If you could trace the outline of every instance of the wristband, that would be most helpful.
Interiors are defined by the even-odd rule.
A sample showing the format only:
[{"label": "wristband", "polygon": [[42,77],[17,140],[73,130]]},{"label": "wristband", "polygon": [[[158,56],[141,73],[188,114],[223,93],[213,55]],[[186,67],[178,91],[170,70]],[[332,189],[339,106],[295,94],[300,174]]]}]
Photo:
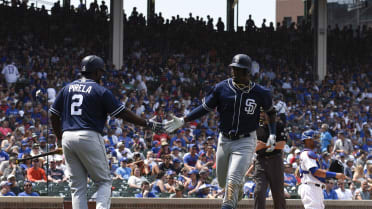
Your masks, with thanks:
[{"label": "wristband", "polygon": [[275,122],[273,123],[269,123],[268,126],[270,134],[272,134],[276,135],[276,123]]},{"label": "wristband", "polygon": [[336,177],[336,173],[334,172],[327,171],[326,174],[326,178],[335,178]]}]

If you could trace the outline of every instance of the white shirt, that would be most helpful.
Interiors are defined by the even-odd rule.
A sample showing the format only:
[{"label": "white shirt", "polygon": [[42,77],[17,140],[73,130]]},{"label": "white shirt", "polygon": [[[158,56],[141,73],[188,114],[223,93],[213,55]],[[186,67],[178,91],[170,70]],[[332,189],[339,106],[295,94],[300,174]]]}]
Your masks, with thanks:
[{"label": "white shirt", "polygon": [[10,65],[7,65],[3,68],[2,73],[5,77],[7,83],[15,83],[20,76],[18,70],[16,66],[12,64],[8,64]]},{"label": "white shirt", "polygon": [[316,160],[309,157],[308,152],[310,151],[303,151],[300,155],[300,167],[303,171],[307,171],[310,173],[306,174],[304,173],[301,178],[301,182],[304,183],[310,183],[319,184],[323,184],[323,183],[311,174],[310,168],[317,167],[318,167]]},{"label": "white shirt", "polygon": [[132,184],[136,185],[140,187],[142,183],[142,182],[146,180],[143,176],[139,177],[137,177],[133,175],[131,176],[130,176],[128,180],[128,184]]},{"label": "white shirt", "polygon": [[47,89],[48,97],[48,102],[53,103],[54,103],[56,96],[56,90],[53,88],[49,88]]},{"label": "white shirt", "polygon": [[345,191],[342,191],[341,188],[336,189],[335,191],[337,194],[339,200],[351,200],[353,199],[353,195],[350,189],[345,189]]},{"label": "white shirt", "polygon": [[286,114],[287,108],[286,103],[280,100],[275,106],[275,108],[279,114]]}]

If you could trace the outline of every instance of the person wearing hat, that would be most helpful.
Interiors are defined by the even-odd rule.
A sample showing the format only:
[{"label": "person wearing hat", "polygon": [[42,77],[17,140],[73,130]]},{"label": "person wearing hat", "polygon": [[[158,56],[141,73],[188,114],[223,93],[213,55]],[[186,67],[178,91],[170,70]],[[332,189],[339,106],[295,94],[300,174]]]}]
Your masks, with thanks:
[{"label": "person wearing hat", "polygon": [[47,181],[47,178],[45,172],[43,168],[41,168],[39,159],[37,158],[36,158],[32,160],[32,165],[34,166],[28,169],[27,170],[27,178],[29,181],[36,182],[43,182]]},{"label": "person wearing hat", "polygon": [[171,154],[171,151],[168,143],[166,138],[163,138],[161,141],[161,148],[157,154],[157,158],[162,159],[163,159],[165,155],[167,155]]},{"label": "person wearing hat", "polygon": [[6,167],[3,173],[3,177],[4,176],[8,178],[10,176],[15,176],[16,181],[24,180],[24,173],[22,169],[19,165],[16,164],[16,158],[15,156],[11,156],[9,160],[9,164],[7,168]]},{"label": "person wearing hat", "polygon": [[128,159],[125,157],[124,157],[119,160],[120,164],[120,168],[119,166],[115,171],[116,179],[128,180],[131,174],[131,168],[127,166]]},{"label": "person wearing hat", "polygon": [[56,183],[59,183],[67,181],[67,176],[65,174],[63,170],[57,168],[56,161],[55,159],[51,159],[49,163],[50,168],[48,170],[48,181]]},{"label": "person wearing hat", "polygon": [[40,150],[43,154],[44,153],[48,151],[47,142],[46,138],[42,136],[42,137],[39,138],[39,141],[40,145],[39,143]]},{"label": "person wearing hat", "polygon": [[372,154],[372,138],[370,137],[366,139],[366,145],[365,143],[362,147],[362,150],[370,154]]},{"label": "person wearing hat", "polygon": [[16,180],[16,179],[15,175],[11,174],[7,177],[7,180],[10,184],[10,188],[12,192],[16,195],[18,195],[21,191]]},{"label": "person wearing hat", "polygon": [[212,198],[208,195],[210,195],[211,191],[210,192],[211,186],[210,184],[203,184],[199,187],[196,197],[199,198]]},{"label": "person wearing hat", "polygon": [[199,187],[200,187],[201,183],[199,185],[199,171],[197,170],[191,170],[187,173],[189,177],[189,179],[188,177],[184,184],[185,187],[188,195],[191,195],[198,191]]},{"label": "person wearing hat", "polygon": [[181,184],[177,184],[177,186],[175,188],[175,193],[170,195],[170,198],[186,198],[186,194],[185,196],[184,193],[185,187]]},{"label": "person wearing hat", "polygon": [[353,145],[351,140],[347,138],[345,138],[345,133],[342,129],[338,134],[338,139],[336,141],[332,152],[336,154],[339,153],[343,153],[347,155],[352,153],[353,151]]},{"label": "person wearing hat", "polygon": [[325,151],[325,152],[322,153],[321,158],[322,156],[321,163],[321,168],[326,170],[329,169],[331,162],[331,158],[329,153]]},{"label": "person wearing hat", "polygon": [[152,149],[151,149],[154,154],[156,154],[160,151],[161,147],[161,146],[160,142],[155,140],[155,141],[152,142]]},{"label": "person wearing hat", "polygon": [[354,158],[353,156],[349,156],[349,158],[347,160],[345,168],[345,174],[348,180],[351,180],[353,177],[353,172],[355,168],[354,165]]},{"label": "person wearing hat", "polygon": [[166,178],[167,182],[164,185],[164,186],[168,193],[175,193],[175,188],[178,183],[179,183],[176,179],[176,173],[172,170],[168,170],[166,173]]},{"label": "person wearing hat", "polygon": [[11,191],[11,187],[10,187],[12,183],[11,183],[7,181],[2,181],[0,184],[0,196],[17,196]]},{"label": "person wearing hat", "polygon": [[117,149],[115,149],[116,153],[117,159],[122,159],[123,157],[130,158],[128,157],[132,158],[133,156],[133,154],[130,149],[125,147],[125,143],[122,141],[120,141],[117,145]]},{"label": "person wearing hat", "polygon": [[40,145],[37,143],[33,143],[32,146],[31,153],[30,151],[31,156],[34,156],[42,154],[41,150],[40,149]]},{"label": "person wearing hat", "polygon": [[25,181],[23,186],[24,190],[24,192],[19,193],[18,196],[38,196],[40,195],[36,192],[33,192],[32,189],[32,182],[28,181]]},{"label": "person wearing hat", "polygon": [[323,204],[324,197],[322,187],[325,183],[326,178],[334,178],[343,180],[347,177],[342,173],[337,173],[324,170],[320,168],[320,164],[318,161],[318,155],[312,150],[317,147],[316,135],[315,131],[311,130],[304,131],[301,138],[303,142],[305,147],[303,151],[300,155],[300,160],[299,171],[298,173],[301,178],[301,184],[298,191],[305,209],[324,209],[324,202]]},{"label": "person wearing hat", "polygon": [[186,147],[186,144],[190,142],[189,141],[184,135],[185,131],[180,129],[179,131],[178,129],[176,136],[175,135],[172,139],[171,137],[170,144],[171,148],[172,147],[174,146],[174,142],[177,140],[180,140],[182,147]]}]

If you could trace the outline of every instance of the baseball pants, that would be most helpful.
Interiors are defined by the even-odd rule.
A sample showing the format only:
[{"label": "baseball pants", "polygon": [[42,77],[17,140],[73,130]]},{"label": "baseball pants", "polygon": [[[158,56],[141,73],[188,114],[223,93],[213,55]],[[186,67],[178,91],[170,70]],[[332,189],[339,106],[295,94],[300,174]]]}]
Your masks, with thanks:
[{"label": "baseball pants", "polygon": [[303,204],[305,209],[324,209],[324,197],[322,188],[320,187],[315,186],[315,184],[302,184],[299,186],[298,193],[300,194],[301,198]]},{"label": "baseball pants", "polygon": [[243,184],[243,178],[252,161],[253,155],[255,150],[257,137],[255,131],[251,132],[249,137],[241,138],[237,140],[232,140],[225,137],[220,133],[218,143],[216,158],[216,163],[217,179],[219,184],[221,188],[225,188],[225,194],[222,207],[235,209],[239,200],[239,193],[241,192]]},{"label": "baseball pants", "polygon": [[284,177],[284,173],[282,153],[278,153],[270,156],[262,156],[258,155],[255,162],[255,172],[254,176],[256,183],[256,185],[254,193],[255,209],[265,209],[266,207],[265,202],[266,204],[266,193],[269,184],[271,190],[274,203],[274,209],[286,209],[286,203],[284,195]]},{"label": "baseball pants", "polygon": [[87,177],[89,176],[97,186],[96,209],[110,209],[110,201],[112,181],[110,174],[108,161],[106,157],[106,153],[103,139],[101,135],[95,131],[85,130],[78,130],[76,131],[64,131],[62,138],[62,146],[65,157],[67,173],[70,177],[70,184],[72,196],[72,205],[73,209],[88,209],[87,198]]}]

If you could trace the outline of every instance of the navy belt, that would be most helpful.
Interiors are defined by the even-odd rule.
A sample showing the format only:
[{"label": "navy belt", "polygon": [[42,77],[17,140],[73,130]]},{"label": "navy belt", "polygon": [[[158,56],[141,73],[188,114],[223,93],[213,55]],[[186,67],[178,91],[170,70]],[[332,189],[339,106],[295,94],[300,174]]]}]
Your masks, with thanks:
[{"label": "navy belt", "polygon": [[237,140],[241,138],[248,137],[250,137],[250,134],[248,133],[246,134],[234,135],[222,132],[221,132],[223,136],[231,140]]},{"label": "navy belt", "polygon": [[311,184],[316,186],[317,187],[321,187],[321,185],[320,184],[312,183],[303,183],[309,185]]}]

